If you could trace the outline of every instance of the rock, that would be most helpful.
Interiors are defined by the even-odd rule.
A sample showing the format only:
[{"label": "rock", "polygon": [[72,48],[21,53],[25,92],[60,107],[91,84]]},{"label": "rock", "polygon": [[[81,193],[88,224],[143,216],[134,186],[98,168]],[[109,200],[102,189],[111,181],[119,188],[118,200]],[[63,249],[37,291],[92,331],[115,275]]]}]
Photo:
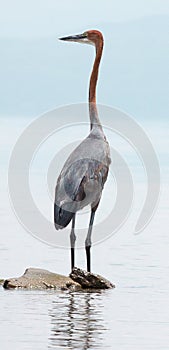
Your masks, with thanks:
[{"label": "rock", "polygon": [[69,275],[72,280],[80,284],[83,289],[105,289],[114,288],[115,286],[115,285],[111,283],[111,282],[99,275],[88,272],[85,271],[75,267]]},{"label": "rock", "polygon": [[16,278],[8,279],[4,281],[3,286],[6,289],[13,289],[17,288],[24,289],[39,289],[37,290],[46,289],[73,289],[73,290],[81,288],[80,285],[75,282],[68,277],[58,274],[53,273],[43,269],[33,268],[27,268],[22,277]]},{"label": "rock", "polygon": [[101,276],[90,273],[82,270],[78,268],[74,268],[69,276],[69,277],[54,273],[50,272],[46,270],[35,268],[28,268],[21,277],[17,278],[6,279],[3,283],[3,287],[6,289],[35,289],[40,290],[49,289],[66,290],[77,291],[85,289],[89,290],[114,288],[115,286],[110,282]]}]

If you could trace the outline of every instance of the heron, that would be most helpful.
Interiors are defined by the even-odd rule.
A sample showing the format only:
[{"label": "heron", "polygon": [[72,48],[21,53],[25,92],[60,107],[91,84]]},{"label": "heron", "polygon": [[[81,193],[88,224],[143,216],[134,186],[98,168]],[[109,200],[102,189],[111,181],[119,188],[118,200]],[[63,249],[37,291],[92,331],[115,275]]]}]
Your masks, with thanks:
[{"label": "heron", "polygon": [[95,49],[95,58],[90,78],[89,89],[89,97],[88,102],[89,106],[90,126],[90,131],[88,135],[73,151],[69,156],[64,165],[57,180],[55,191],[54,214],[54,223],[57,230],[65,228],[71,221],[70,243],[71,249],[71,269],[73,269],[75,265],[75,240],[76,242],[75,225],[76,213],[86,206],[90,205],[91,211],[89,225],[85,242],[86,257],[87,263],[87,271],[91,273],[91,238],[95,214],[101,198],[103,188],[108,176],[109,166],[111,162],[110,155],[110,149],[99,118],[96,102],[96,88],[98,77],[100,61],[101,60],[104,42],[103,36],[101,32],[97,30],[89,30],[81,34],[68,36],[60,38],[61,41],[84,43],[94,45]]}]

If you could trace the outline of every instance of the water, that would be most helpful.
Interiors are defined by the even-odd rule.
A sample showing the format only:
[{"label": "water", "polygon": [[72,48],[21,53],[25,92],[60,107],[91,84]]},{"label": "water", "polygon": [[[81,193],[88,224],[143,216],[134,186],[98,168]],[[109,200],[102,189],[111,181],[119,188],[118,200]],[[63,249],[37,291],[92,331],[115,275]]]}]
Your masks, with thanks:
[{"label": "water", "polygon": [[[7,291],[0,287],[0,342],[1,348],[22,350],[31,349],[109,349],[124,350],[128,349],[161,350],[169,349],[169,319],[168,306],[169,298],[168,294],[169,286],[168,277],[169,273],[168,254],[169,239],[168,230],[168,166],[166,164],[167,130],[164,123],[154,125],[143,123],[153,142],[159,156],[162,179],[161,196],[157,211],[150,223],[140,235],[132,235],[138,213],[141,208],[144,188],[144,184],[140,179],[141,170],[136,169],[136,160],[132,161],[132,169],[135,180],[135,201],[130,216],[120,231],[102,243],[92,246],[92,266],[93,272],[99,273],[106,277],[116,284],[116,289],[94,293],[58,291],[27,291],[17,290]],[[1,142],[2,156],[1,161],[3,165],[0,188],[1,192],[1,202],[0,206],[1,218],[1,241],[0,245],[1,259],[1,278],[15,277],[21,275],[27,267],[38,267],[65,274],[69,274],[70,262],[69,249],[57,249],[44,244],[28,234],[18,222],[11,208],[7,188],[7,170],[11,150],[21,131],[28,123],[28,119],[9,119],[2,119],[1,128]],[[85,253],[83,249],[76,249],[76,265],[85,269]],[[9,138],[5,138],[8,131]],[[105,201],[102,205],[105,209]]]},{"label": "water", "polygon": [[124,287],[118,285],[116,290],[97,293],[41,292],[5,291],[1,291],[1,295],[3,302],[1,306],[1,346],[7,349],[47,349],[122,349],[129,349],[133,348],[142,349],[168,349],[168,327],[169,323],[167,307],[168,299],[166,291],[160,285],[155,289],[152,282],[151,287],[145,286],[136,287],[131,285]]}]

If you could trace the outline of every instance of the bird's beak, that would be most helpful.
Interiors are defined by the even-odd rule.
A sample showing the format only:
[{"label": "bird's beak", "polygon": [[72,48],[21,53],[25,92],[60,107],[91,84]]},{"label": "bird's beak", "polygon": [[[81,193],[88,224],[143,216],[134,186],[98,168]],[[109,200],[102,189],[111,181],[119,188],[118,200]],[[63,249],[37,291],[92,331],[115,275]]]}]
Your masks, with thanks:
[{"label": "bird's beak", "polygon": [[83,33],[81,34],[68,36],[66,37],[59,38],[59,40],[68,41],[78,42],[82,42],[86,40],[84,39],[87,39],[87,34],[85,33]]}]

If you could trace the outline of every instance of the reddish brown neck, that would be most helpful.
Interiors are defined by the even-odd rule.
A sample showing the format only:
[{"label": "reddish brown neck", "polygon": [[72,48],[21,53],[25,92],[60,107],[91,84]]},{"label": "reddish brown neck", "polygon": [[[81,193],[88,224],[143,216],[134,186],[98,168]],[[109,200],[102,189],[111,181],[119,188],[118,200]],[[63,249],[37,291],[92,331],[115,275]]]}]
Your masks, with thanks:
[{"label": "reddish brown neck", "polygon": [[96,41],[96,55],[94,63],[93,68],[90,79],[89,92],[89,109],[91,124],[91,129],[94,127],[98,127],[98,125],[101,129],[101,125],[98,116],[96,102],[96,88],[98,76],[99,66],[102,54],[103,46],[103,40],[101,39],[99,39],[97,43]]}]

